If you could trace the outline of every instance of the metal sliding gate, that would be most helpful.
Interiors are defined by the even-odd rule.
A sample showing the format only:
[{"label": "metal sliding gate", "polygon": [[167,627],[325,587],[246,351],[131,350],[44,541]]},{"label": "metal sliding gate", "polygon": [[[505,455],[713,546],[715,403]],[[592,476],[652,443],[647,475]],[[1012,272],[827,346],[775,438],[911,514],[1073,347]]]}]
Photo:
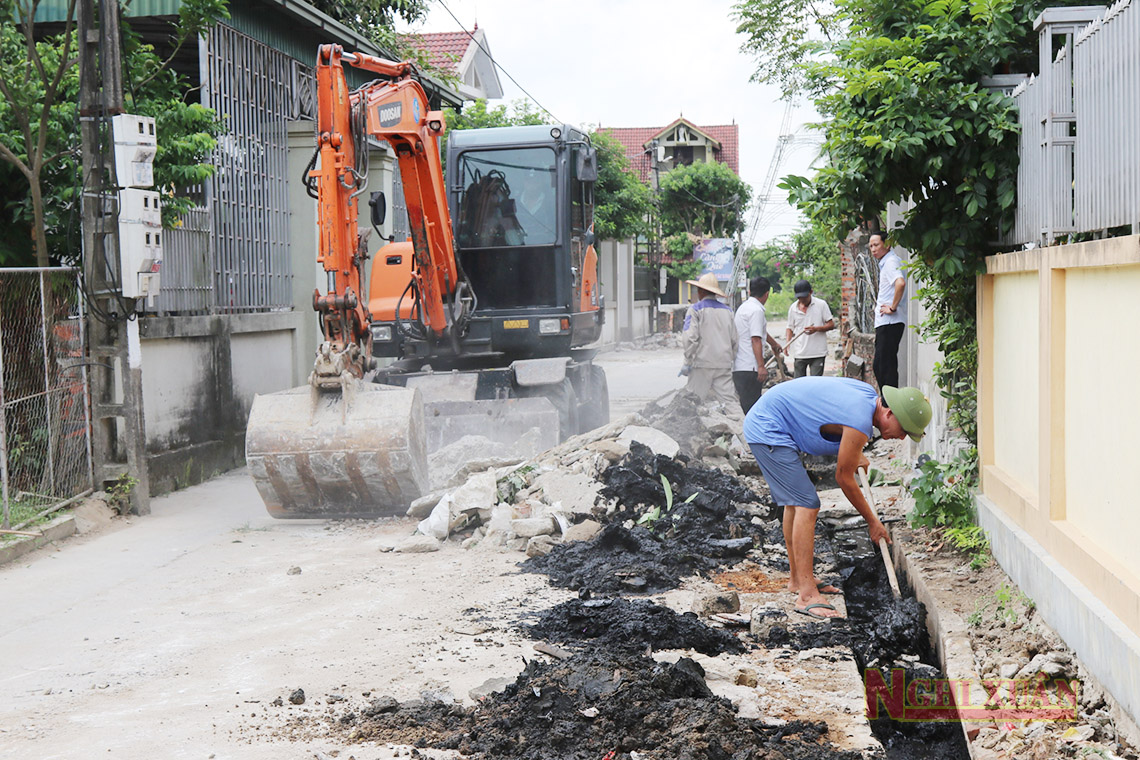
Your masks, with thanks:
[{"label": "metal sliding gate", "polygon": [[0,269],[0,489],[3,529],[19,529],[91,492],[93,487],[89,408],[83,308],[77,271],[69,269]]}]

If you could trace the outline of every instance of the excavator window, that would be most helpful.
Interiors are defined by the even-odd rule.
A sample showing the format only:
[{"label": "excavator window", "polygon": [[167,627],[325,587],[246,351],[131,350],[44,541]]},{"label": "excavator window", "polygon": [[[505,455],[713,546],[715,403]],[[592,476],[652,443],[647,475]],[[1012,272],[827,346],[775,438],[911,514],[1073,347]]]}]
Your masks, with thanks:
[{"label": "excavator window", "polygon": [[458,167],[464,189],[460,199],[457,238],[461,248],[475,248],[554,245],[558,238],[557,191],[555,153],[550,148],[521,148],[464,152],[459,156]]}]

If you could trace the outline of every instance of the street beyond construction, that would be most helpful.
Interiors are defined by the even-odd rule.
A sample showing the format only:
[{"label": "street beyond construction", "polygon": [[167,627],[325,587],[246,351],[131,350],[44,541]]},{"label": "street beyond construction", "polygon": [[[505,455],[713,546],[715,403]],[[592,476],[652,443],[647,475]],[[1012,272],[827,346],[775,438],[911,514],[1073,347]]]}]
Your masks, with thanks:
[{"label": "street beyond construction", "polygon": [[[904,726],[866,719],[862,668],[903,668],[910,678],[938,678],[922,606],[913,598],[892,601],[882,565],[839,491],[828,488],[826,467],[818,471],[824,508],[816,571],[844,589],[835,604],[850,621],[825,623],[794,614],[778,517],[757,470],[735,437],[740,412],[699,406],[678,392],[679,349],[660,345],[603,354],[613,399],[614,421],[521,465],[507,465],[484,476],[493,492],[448,526],[446,541],[419,534],[417,517],[369,521],[276,521],[268,517],[246,472],[234,472],[155,501],[152,516],[124,520],[91,503],[77,511],[82,535],[31,554],[0,570],[4,617],[0,638],[0,756],[16,758],[380,758],[404,756],[514,758],[967,758],[966,735],[957,721]],[[1047,747],[1073,756],[1085,746],[1121,750],[1103,704],[1082,693],[1082,722],[1046,731],[975,729],[973,757],[1019,756],[1018,749]],[[985,654],[994,669],[1041,653],[1060,676],[1058,644],[1029,623],[1033,610]],[[887,476],[900,474],[894,449],[880,441],[869,454]],[[938,582],[971,590],[960,560]],[[456,482],[470,494],[482,481],[461,472]],[[880,488],[889,515],[900,489]],[[987,592],[998,582],[980,574]],[[1060,737],[1075,724],[1081,735]]]}]

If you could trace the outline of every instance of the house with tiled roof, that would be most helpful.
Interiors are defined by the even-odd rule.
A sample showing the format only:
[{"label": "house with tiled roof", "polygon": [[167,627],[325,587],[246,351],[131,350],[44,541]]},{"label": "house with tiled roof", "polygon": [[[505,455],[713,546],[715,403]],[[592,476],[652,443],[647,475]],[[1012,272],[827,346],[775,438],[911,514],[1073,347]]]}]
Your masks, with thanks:
[{"label": "house with tiled roof", "polygon": [[[621,144],[632,169],[644,184],[656,189],[662,175],[679,166],[715,162],[723,163],[739,176],[739,128],[737,124],[700,126],[680,116],[665,127],[640,127],[624,128],[602,127],[597,131],[607,134]],[[670,275],[661,291],[660,304],[681,304],[687,301],[686,286]],[[661,264],[673,263],[670,254],[658,251],[654,255]],[[649,254],[651,247],[637,252],[643,256]]]},{"label": "house with tiled roof", "polygon": [[643,127],[623,128],[603,127],[598,129],[621,143],[632,168],[643,182],[653,187],[659,175],[677,166],[716,161],[725,164],[735,173],[739,174],[739,127],[735,124],[727,125],[697,126],[682,116],[665,127]]},{"label": "house with tiled roof", "polygon": [[456,76],[460,83],[455,87],[466,100],[485,99],[495,99],[503,96],[503,91],[484,31],[476,26],[472,32],[467,31],[411,34],[412,42],[427,52],[429,61],[433,66]]}]

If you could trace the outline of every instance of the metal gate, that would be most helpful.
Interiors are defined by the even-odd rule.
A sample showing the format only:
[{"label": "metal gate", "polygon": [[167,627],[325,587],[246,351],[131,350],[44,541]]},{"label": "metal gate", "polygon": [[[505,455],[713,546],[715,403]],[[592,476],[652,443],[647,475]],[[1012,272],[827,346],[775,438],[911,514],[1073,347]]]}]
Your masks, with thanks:
[{"label": "metal gate", "polygon": [[93,490],[88,387],[85,354],[84,318],[77,271],[69,269],[0,269],[0,495],[2,499],[2,528],[19,529],[85,495]]}]

